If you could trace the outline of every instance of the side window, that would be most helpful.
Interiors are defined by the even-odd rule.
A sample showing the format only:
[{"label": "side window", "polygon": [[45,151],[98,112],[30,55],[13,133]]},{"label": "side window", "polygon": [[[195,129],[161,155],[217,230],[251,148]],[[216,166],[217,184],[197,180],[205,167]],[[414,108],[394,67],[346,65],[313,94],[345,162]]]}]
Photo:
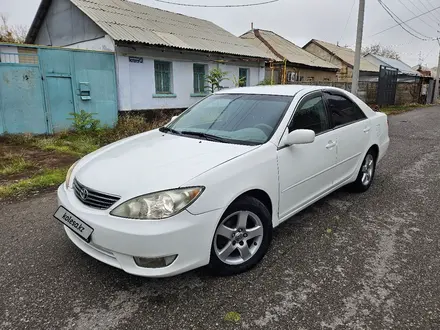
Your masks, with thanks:
[{"label": "side window", "polygon": [[365,114],[362,111],[357,105],[347,98],[339,95],[334,95],[327,93],[325,93],[328,104],[328,107],[332,117],[333,123],[335,127],[348,124],[362,119],[366,118]]},{"label": "side window", "polygon": [[323,100],[321,96],[316,96],[305,101],[301,103],[299,107],[295,112],[293,119],[289,127],[289,132],[298,129],[309,129],[313,130],[316,134],[320,133],[329,129],[329,123],[325,106]]}]

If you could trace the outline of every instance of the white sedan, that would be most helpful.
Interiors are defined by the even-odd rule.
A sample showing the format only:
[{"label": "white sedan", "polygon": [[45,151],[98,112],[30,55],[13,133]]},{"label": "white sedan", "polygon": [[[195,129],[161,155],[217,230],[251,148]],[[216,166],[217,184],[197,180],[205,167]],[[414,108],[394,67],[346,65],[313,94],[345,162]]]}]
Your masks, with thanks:
[{"label": "white sedan", "polygon": [[264,86],[224,90],[207,97],[188,109],[164,127],[127,138],[107,146],[88,155],[72,166],[63,185],[58,190],[59,207],[54,216],[62,222],[69,239],[82,250],[94,258],[132,274],[150,277],[161,277],[175,275],[207,264],[215,274],[230,275],[248,270],[260,261],[266,253],[271,241],[273,228],[316,201],[348,183],[354,191],[364,192],[372,185],[376,165],[386,153],[389,144],[387,116],[372,110],[357,97],[339,88],[285,85],[281,86]]}]

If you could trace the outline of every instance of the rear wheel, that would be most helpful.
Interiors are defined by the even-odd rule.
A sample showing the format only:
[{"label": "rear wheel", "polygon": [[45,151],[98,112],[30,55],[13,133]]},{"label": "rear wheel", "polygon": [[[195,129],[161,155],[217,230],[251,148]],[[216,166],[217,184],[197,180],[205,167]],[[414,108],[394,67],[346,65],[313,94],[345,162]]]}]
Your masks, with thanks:
[{"label": "rear wheel", "polygon": [[351,186],[352,190],[356,192],[363,192],[367,191],[370,187],[373,181],[375,172],[376,164],[376,160],[377,156],[374,150],[370,149],[365,157],[363,161],[356,180]]},{"label": "rear wheel", "polygon": [[246,196],[237,200],[228,208],[220,221],[215,233],[212,244],[210,262],[209,266],[215,274],[224,275],[231,275],[240,273],[248,270],[257,264],[263,257],[266,253],[270,244],[272,236],[272,227],[270,214],[264,204],[254,197]]}]

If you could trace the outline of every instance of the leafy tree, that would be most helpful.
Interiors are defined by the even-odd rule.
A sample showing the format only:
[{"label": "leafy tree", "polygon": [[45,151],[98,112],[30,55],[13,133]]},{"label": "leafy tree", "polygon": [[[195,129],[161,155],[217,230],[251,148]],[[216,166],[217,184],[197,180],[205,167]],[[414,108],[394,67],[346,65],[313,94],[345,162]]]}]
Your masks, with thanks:
[{"label": "leafy tree", "polygon": [[221,90],[221,82],[229,79],[226,77],[229,73],[221,70],[222,69],[214,68],[209,73],[205,78],[205,80],[208,84],[207,88],[211,88],[210,89],[213,94],[216,90]]},{"label": "leafy tree", "polygon": [[378,44],[373,44],[369,46],[363,48],[362,53],[364,55],[370,54],[377,55],[399,60],[400,56],[395,50],[390,47],[386,46],[382,46],[381,44],[377,43]]},{"label": "leafy tree", "polygon": [[6,15],[2,14],[0,14],[0,42],[17,43],[24,43],[27,33],[28,28],[26,26],[20,25],[15,25],[13,26],[8,24],[8,20]]}]

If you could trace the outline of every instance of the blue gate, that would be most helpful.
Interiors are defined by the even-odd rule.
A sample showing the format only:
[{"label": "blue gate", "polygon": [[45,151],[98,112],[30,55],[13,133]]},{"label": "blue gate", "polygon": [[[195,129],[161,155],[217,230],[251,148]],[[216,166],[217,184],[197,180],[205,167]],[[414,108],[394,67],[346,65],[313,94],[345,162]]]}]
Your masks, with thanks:
[{"label": "blue gate", "polygon": [[[47,117],[45,111],[45,105],[43,85],[38,64],[22,64],[18,63],[18,54],[2,53],[0,65],[0,135],[4,132],[13,133],[20,133],[29,132],[38,134],[42,134],[48,132]],[[13,61],[9,63],[4,63],[5,59]]]},{"label": "blue gate", "polygon": [[[0,133],[23,133],[27,132],[37,134],[52,133],[72,128],[71,113],[84,110],[95,114],[95,118],[100,120],[103,125],[113,126],[117,119],[117,97],[114,54],[103,52],[42,47],[19,46],[18,51],[9,53],[0,53]],[[17,45],[9,45],[13,49],[17,49]],[[2,46],[0,50],[4,50],[6,46]]]}]

